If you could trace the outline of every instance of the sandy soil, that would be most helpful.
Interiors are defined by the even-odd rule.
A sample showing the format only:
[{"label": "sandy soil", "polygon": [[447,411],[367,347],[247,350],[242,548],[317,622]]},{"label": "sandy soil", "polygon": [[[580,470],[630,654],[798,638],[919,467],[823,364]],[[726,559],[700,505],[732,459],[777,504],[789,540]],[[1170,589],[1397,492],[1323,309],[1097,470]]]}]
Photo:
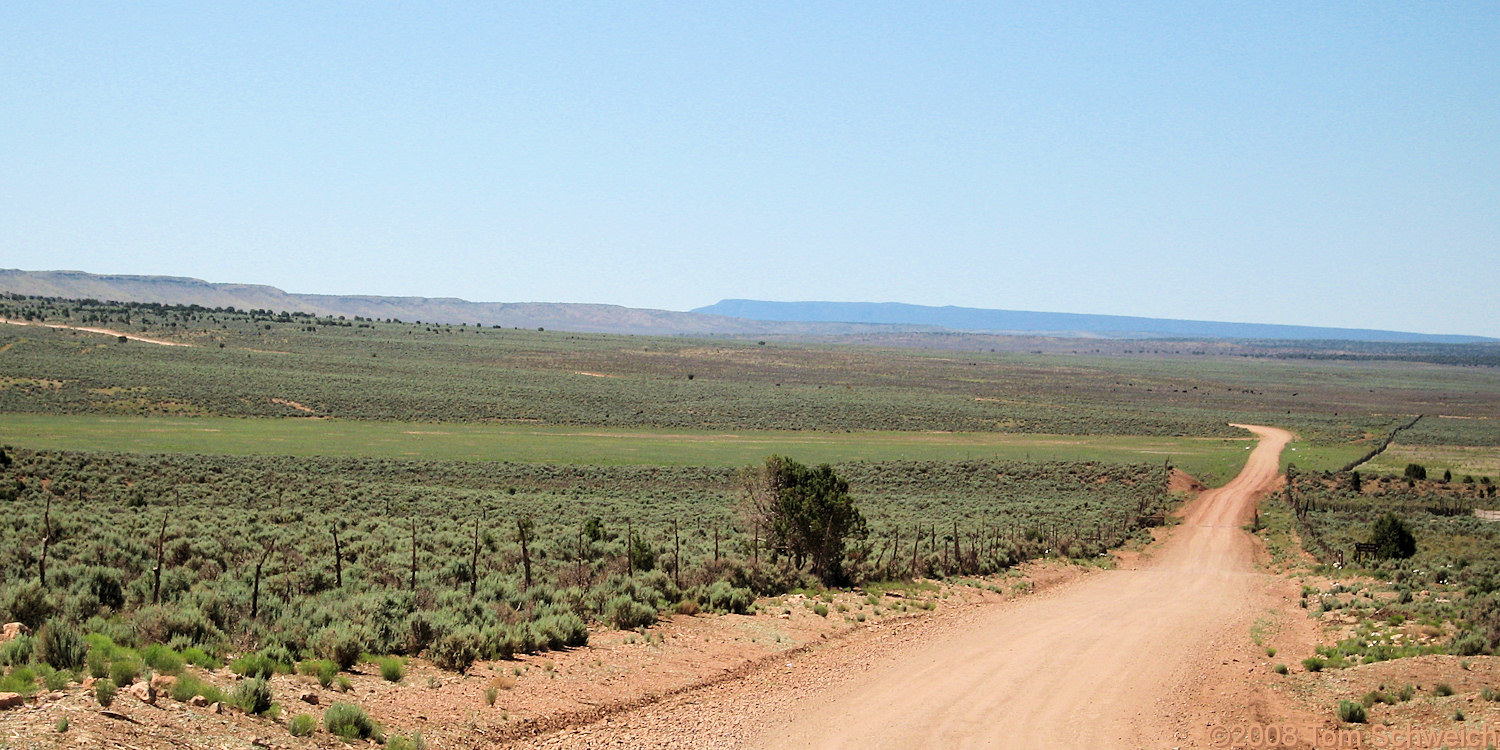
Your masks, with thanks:
[{"label": "sandy soil", "polygon": [[[76,684],[54,694],[37,693],[21,708],[0,711],[0,749],[120,748],[146,750],[270,747],[275,748],[347,747],[321,731],[308,738],[290,737],[286,724],[294,714],[307,713],[319,720],[329,704],[340,700],[360,705],[392,735],[419,732],[432,750],[489,746],[507,742],[546,742],[582,727],[667,700],[695,700],[699,694],[782,674],[787,665],[812,654],[867,654],[892,633],[903,634],[902,640],[925,637],[921,622],[957,618],[1011,598],[1026,598],[1092,574],[1093,569],[1040,561],[982,587],[923,582],[907,591],[870,597],[860,592],[833,592],[817,600],[798,594],[760,599],[757,615],[675,615],[643,633],[596,628],[587,647],[477,664],[464,675],[443,671],[422,659],[411,659],[400,685],[383,681],[374,665],[360,665],[348,676],[353,688],[347,693],[320,687],[311,677],[281,674],[270,680],[274,698],[284,709],[277,719],[244,716],[232,710],[219,714],[162,697],[151,707],[122,692],[110,709],[124,719],[105,716],[89,691]],[[190,666],[187,671],[228,691],[239,681],[227,668],[209,672]],[[71,724],[65,734],[53,730],[60,717]],[[493,704],[485,699],[489,687],[497,688]],[[316,705],[301,700],[306,693],[318,696]],[[817,603],[828,606],[826,617],[816,613]]]},{"label": "sandy soil", "polygon": [[164,346],[192,346],[189,344],[145,337],[104,328],[76,326],[0,318],[0,323],[28,326],[37,326],[55,329],[68,330],[99,334],[117,337],[123,336],[129,340]]}]

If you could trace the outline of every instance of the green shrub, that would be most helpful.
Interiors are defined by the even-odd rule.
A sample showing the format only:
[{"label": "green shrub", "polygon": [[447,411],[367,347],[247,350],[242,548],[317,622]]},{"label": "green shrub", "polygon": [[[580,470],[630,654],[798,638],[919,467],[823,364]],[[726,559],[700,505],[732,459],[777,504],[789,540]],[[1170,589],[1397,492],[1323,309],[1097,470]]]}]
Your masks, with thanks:
[{"label": "green shrub", "polygon": [[546,644],[549,649],[555,650],[586,645],[588,641],[587,627],[582,619],[572,612],[547,614],[532,623],[533,629]]},{"label": "green shrub", "polygon": [[754,598],[749,589],[736,587],[724,581],[716,581],[705,590],[704,597],[710,609],[723,613],[740,614],[747,614],[753,602]]},{"label": "green shrub", "polygon": [[1365,707],[1359,703],[1351,701],[1343,700],[1338,705],[1337,713],[1340,720],[1346,723],[1366,723],[1366,714]]},{"label": "green shrub", "polygon": [[817,604],[812,608],[815,614],[821,617],[827,617],[829,611],[827,606],[822,604]]},{"label": "green shrub", "polygon": [[1284,664],[1278,663],[1273,667],[1273,671],[1277,674],[1282,675],[1288,674],[1288,667]]},{"label": "green shrub", "polygon": [[479,634],[471,629],[462,629],[435,640],[429,652],[434,663],[441,668],[460,673],[465,672],[479,656],[481,641]]},{"label": "green shrub", "polygon": [[70,670],[59,670],[53,669],[50,665],[42,664],[39,670],[43,679],[43,683],[47,690],[52,691],[62,690],[74,680],[74,673]]},{"label": "green shrub", "polygon": [[657,608],[636,601],[627,595],[622,595],[611,598],[605,605],[604,613],[610,622],[617,628],[623,630],[628,630],[640,627],[647,627],[656,623],[658,615]]},{"label": "green shrub", "polygon": [[87,599],[84,607],[91,613],[101,608],[118,609],[125,603],[124,590],[120,581],[119,572],[111,568],[99,566],[92,566],[83,573],[75,586],[75,590],[81,589],[86,593]]},{"label": "green shrub", "polygon": [[517,653],[527,653],[535,650],[535,639],[528,622],[511,625],[502,625],[486,629],[484,635],[487,655],[491,658],[510,659]]},{"label": "green shrub", "polygon": [[1402,519],[1393,512],[1387,512],[1376,520],[1372,527],[1372,541],[1377,547],[1375,555],[1383,559],[1404,559],[1412,557],[1416,551],[1416,543],[1411,531]]},{"label": "green shrub", "polygon": [[144,649],[141,654],[143,660],[154,672],[170,675],[176,675],[182,672],[185,662],[184,658],[168,647],[158,644],[154,644]]},{"label": "green shrub", "polygon": [[58,733],[66,733],[68,730],[70,725],[68,719],[65,717],[60,717],[54,724],[54,730]]},{"label": "green shrub", "polygon": [[390,656],[377,658],[376,662],[379,667],[380,673],[383,679],[389,682],[398,683],[403,679],[405,675],[404,666],[400,658]]},{"label": "green shrub", "polygon": [[113,681],[105,680],[101,679],[95,682],[94,689],[94,694],[96,699],[101,706],[106,708],[110,707],[118,689]]},{"label": "green shrub", "polygon": [[387,750],[426,750],[426,745],[420,733],[415,733],[411,735],[398,735],[391,737],[386,746]]},{"label": "green shrub", "polygon": [[306,737],[311,735],[316,729],[316,721],[313,716],[306,714],[299,714],[291,719],[288,723],[288,730],[291,735],[297,737]]},{"label": "green shrub", "polygon": [[148,605],[137,610],[133,617],[136,633],[141,643],[169,643],[175,640],[194,644],[211,642],[222,634],[213,621],[198,608],[169,605]]},{"label": "green shrub", "polygon": [[11,673],[0,678],[0,692],[13,692],[25,696],[29,696],[36,692],[36,672],[28,667],[16,667]]},{"label": "green shrub", "polygon": [[196,696],[201,696],[211,703],[224,703],[229,702],[221,689],[188,674],[184,674],[179,676],[170,693],[171,698],[180,702],[185,702]]},{"label": "green shrub", "polygon": [[248,714],[256,715],[265,713],[270,710],[272,703],[271,692],[265,679],[258,677],[243,680],[234,691],[230,701]]},{"label": "green shrub", "polygon": [[130,686],[139,676],[141,672],[141,664],[133,659],[120,659],[111,663],[109,671],[110,680],[118,687],[124,688]]},{"label": "green shrub", "polygon": [[0,666],[20,666],[31,662],[34,655],[34,639],[27,635],[21,635],[4,644],[0,644]]},{"label": "green shrub", "polygon": [[86,667],[89,675],[97,679],[101,679],[106,678],[109,674],[109,657],[106,651],[97,647],[90,649],[86,659]]},{"label": "green shrub", "polygon": [[411,617],[407,624],[407,632],[406,653],[414,655],[418,654],[430,646],[437,634],[432,624],[427,617],[419,614]]},{"label": "green shrub", "polygon": [[276,673],[293,674],[292,666],[297,661],[296,654],[284,644],[276,644],[261,649],[258,653],[270,659],[276,666]]},{"label": "green shrub", "polygon": [[357,663],[364,649],[364,643],[345,629],[329,627],[323,630],[313,640],[313,651],[319,658],[331,661],[342,671],[347,671]]},{"label": "green shrub", "polygon": [[1487,650],[1484,638],[1476,633],[1469,633],[1462,636],[1455,638],[1450,648],[1451,653],[1461,656],[1472,656],[1484,654]]},{"label": "green shrub", "polygon": [[1440,697],[1452,696],[1454,692],[1452,686],[1446,683],[1438,683],[1434,688],[1434,694]]},{"label": "green shrub", "polygon": [[278,670],[278,664],[270,657],[262,653],[244,654],[230,663],[230,668],[235,674],[248,678],[268,678],[274,675]]},{"label": "green shrub", "polygon": [[1410,684],[1406,684],[1397,691],[1396,697],[1402,702],[1409,701],[1415,696],[1415,688]]},{"label": "green shrub", "polygon": [[56,610],[38,583],[31,582],[20,584],[10,591],[3,608],[8,612],[8,621],[18,621],[34,632],[41,627]]},{"label": "green shrub", "polygon": [[381,734],[379,726],[370,719],[363,709],[353,704],[340,702],[334,702],[324,714],[324,729],[346,741],[352,741],[357,739],[380,738]]},{"label": "green shrub", "polygon": [[627,552],[630,559],[631,569],[635,571],[648,572],[654,569],[656,561],[656,553],[646,541],[639,536],[634,536],[627,545]]},{"label": "green shrub", "polygon": [[1322,657],[1316,656],[1312,656],[1302,660],[1302,665],[1308,672],[1320,672],[1327,663]]},{"label": "green shrub", "polygon": [[342,675],[338,675],[335,680],[335,686],[340,692],[347,693],[352,689],[352,681],[346,676]]},{"label": "green shrub", "polygon": [[46,623],[37,633],[35,641],[35,656],[37,660],[48,664],[57,669],[76,669],[84,665],[88,650],[87,645],[72,625],[61,621],[54,620]]},{"label": "green shrub", "polygon": [[334,662],[324,659],[302,661],[298,666],[298,670],[305,675],[314,676],[317,680],[321,687],[327,688],[332,682],[339,669]]},{"label": "green shrub", "polygon": [[183,660],[190,664],[209,670],[216,670],[222,666],[221,662],[198,647],[194,646],[183,650],[181,654]]}]

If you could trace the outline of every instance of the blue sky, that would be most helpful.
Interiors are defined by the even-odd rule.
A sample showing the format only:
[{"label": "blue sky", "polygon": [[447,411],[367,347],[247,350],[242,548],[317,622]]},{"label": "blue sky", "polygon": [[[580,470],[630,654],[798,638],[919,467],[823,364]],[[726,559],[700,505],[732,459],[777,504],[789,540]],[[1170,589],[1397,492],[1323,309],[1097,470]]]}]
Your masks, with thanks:
[{"label": "blue sky", "polygon": [[465,297],[472,300],[594,302],[683,310],[727,298],[855,300],[1500,335],[1495,284],[1500,238],[1500,7],[1492,3],[1133,3],[449,4],[9,3],[0,10],[0,267],[175,275],[275,285],[292,291]]}]

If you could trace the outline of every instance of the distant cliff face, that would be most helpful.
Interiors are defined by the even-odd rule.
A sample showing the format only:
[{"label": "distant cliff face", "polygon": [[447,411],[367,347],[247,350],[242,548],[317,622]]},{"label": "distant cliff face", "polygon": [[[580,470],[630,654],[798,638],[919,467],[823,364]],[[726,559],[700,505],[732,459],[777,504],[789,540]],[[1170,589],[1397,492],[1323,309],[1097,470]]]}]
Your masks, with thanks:
[{"label": "distant cliff face", "polygon": [[1226,338],[1249,339],[1379,341],[1418,343],[1470,343],[1495,340],[1482,337],[1410,333],[1381,330],[1179,320],[1137,317],[1036,312],[955,307],[938,307],[891,303],[782,302],[730,299],[692,311],[698,313],[771,321],[836,322],[889,325],[894,324],[935,326],[950,330],[1127,338]]}]

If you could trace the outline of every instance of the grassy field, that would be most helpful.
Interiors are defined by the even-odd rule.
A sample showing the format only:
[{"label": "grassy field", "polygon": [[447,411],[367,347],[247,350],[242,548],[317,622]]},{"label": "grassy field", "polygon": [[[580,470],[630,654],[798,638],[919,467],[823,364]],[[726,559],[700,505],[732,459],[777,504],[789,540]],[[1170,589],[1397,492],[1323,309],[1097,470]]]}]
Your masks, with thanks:
[{"label": "grassy field", "polygon": [[1336,470],[1361,457],[1368,451],[1369,447],[1366,443],[1352,444],[1325,444],[1304,440],[1294,440],[1283,452],[1281,458],[1281,466],[1283,470],[1289,465],[1295,465],[1299,470],[1310,471],[1331,471]]},{"label": "grassy field", "polygon": [[[1166,460],[1207,482],[1225,481],[1240,469],[1251,438],[1181,438],[1169,437],[1022,435],[991,433],[736,431],[633,429],[521,425],[492,425],[290,419],[104,417],[0,414],[0,443],[43,450],[351,457],[607,465],[737,466],[754,464],[770,453],[783,453],[810,463],[901,460],[920,461],[1099,461],[1113,463],[1159,463]],[[1302,446],[1320,456],[1318,460],[1296,459],[1311,469],[1334,465],[1353,449]]]},{"label": "grassy field", "polygon": [[1466,476],[1500,478],[1500,447],[1484,446],[1406,445],[1396,442],[1384,453],[1361,469],[1365,471],[1396,475],[1402,474],[1408,463],[1416,463],[1426,467],[1430,475],[1441,475],[1444,470],[1451,471],[1456,479]]},{"label": "grassy field", "polygon": [[315,319],[271,313],[12,299],[3,302],[4,314],[67,325],[103,326],[189,345],[169,347],[37,326],[0,326],[0,440],[39,449],[398,458],[615,465],[747,465],[774,451],[810,462],[909,460],[1090,460],[1155,463],[1168,459],[1212,485],[1237,472],[1248,441],[1229,421],[1292,428],[1301,438],[1283,458],[1305,470],[1335,469],[1367,451],[1368,440],[1419,413],[1430,415],[1402,437],[1403,444],[1471,446],[1500,443],[1500,374],[1492,368],[1405,362],[1270,359],[1182,349],[1181,342],[1138,342],[1075,352],[959,351],[821,342],[616,336],[362,320]]},{"label": "grassy field", "polygon": [[[1239,437],[1225,422],[1281,425],[1323,445],[1355,441],[1426,413],[1500,420],[1500,372],[1494,368],[1383,361],[1282,360],[1181,349],[1178,342],[1144,342],[1136,349],[1029,352],[915,349],[845,343],[622,336],[280,316],[274,313],[5,300],[0,312],[51,324],[101,326],[190,345],[170,347],[119,341],[104,335],[31,326],[0,325],[0,413],[121,416],[293,417],[315,415],[351,420],[486,424],[499,422],[639,429],[953,432]],[[1471,446],[1500,439],[1478,421],[1449,420],[1426,431],[1414,431],[1407,441]]]}]

